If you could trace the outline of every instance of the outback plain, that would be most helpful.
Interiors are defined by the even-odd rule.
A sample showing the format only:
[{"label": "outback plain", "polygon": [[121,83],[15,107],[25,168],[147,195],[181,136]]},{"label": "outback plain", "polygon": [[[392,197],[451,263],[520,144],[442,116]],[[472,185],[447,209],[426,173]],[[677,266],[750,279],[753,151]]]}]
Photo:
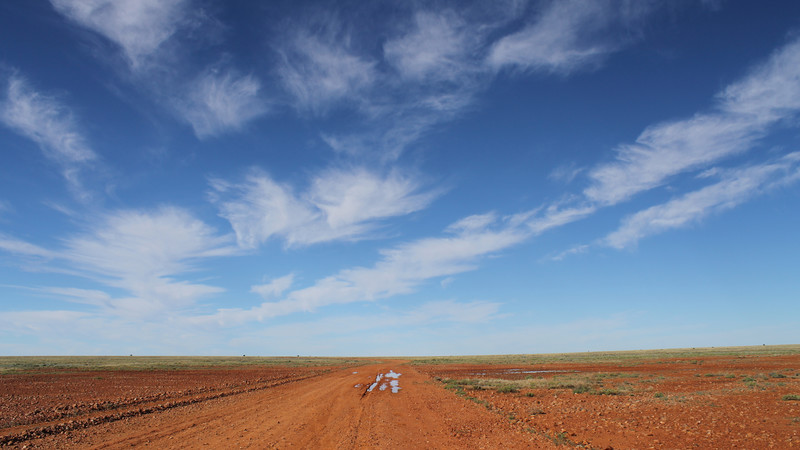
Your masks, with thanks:
[{"label": "outback plain", "polygon": [[664,448],[800,448],[800,345],[788,345],[589,353],[405,358],[220,357],[0,357],[0,446],[15,448],[125,448],[141,446],[156,448],[585,448],[589,449]]}]

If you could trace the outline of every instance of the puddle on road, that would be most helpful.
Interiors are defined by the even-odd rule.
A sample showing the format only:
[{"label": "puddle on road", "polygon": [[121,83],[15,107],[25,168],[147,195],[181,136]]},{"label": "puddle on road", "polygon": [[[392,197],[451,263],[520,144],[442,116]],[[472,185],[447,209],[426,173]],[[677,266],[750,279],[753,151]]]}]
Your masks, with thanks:
[{"label": "puddle on road", "polygon": [[[391,370],[385,374],[381,373],[376,376],[375,380],[367,389],[365,393],[372,392],[377,386],[381,392],[390,389],[393,394],[399,393],[400,388],[398,379],[402,374],[394,372],[395,371]],[[386,377],[386,381],[382,381]],[[361,386],[360,384],[355,387]]]},{"label": "puddle on road", "polygon": [[374,383],[373,383],[368,387],[367,392],[371,392],[380,382],[384,375],[382,374],[378,374]]}]

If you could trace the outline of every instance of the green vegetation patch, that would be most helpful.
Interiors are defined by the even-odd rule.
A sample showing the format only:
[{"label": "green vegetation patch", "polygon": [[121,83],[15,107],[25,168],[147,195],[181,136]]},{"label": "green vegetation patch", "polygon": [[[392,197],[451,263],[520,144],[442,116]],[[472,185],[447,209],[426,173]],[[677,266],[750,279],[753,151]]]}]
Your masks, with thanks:
[{"label": "green vegetation patch", "polygon": [[421,365],[452,364],[464,364],[499,365],[559,363],[601,363],[618,364],[633,363],[650,359],[678,358],[685,359],[684,363],[699,364],[703,362],[693,358],[704,357],[735,356],[775,356],[800,354],[800,345],[776,345],[772,346],[750,346],[648,350],[601,352],[590,352],[543,354],[489,355],[457,356],[443,356],[420,358],[413,358],[412,364]]},{"label": "green vegetation patch", "polygon": [[374,362],[367,359],[312,357],[208,356],[36,356],[0,357],[0,373],[9,373],[25,371],[64,370],[106,370],[110,371],[125,370],[179,370],[203,368],[223,368],[253,366],[319,367],[324,366],[352,366],[368,364]]}]

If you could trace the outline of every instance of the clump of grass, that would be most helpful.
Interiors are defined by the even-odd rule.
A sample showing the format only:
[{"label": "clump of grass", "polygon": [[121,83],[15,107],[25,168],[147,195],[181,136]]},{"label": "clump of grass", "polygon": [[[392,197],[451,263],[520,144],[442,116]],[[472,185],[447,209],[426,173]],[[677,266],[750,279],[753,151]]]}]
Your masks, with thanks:
[{"label": "clump of grass", "polygon": [[736,375],[732,374],[729,374],[725,375],[725,378],[727,378],[731,379],[736,378]]},{"label": "clump of grass", "polygon": [[535,397],[535,393],[533,392],[527,392],[526,395],[528,397]]},{"label": "clump of grass", "polygon": [[782,400],[787,401],[800,401],[800,395],[792,394],[787,394],[782,397]]},{"label": "clump of grass", "polygon": [[621,391],[614,389],[603,389],[596,391],[595,394],[600,395],[621,395],[622,393]]},{"label": "clump of grass", "polygon": [[786,375],[780,373],[774,372],[772,372],[768,375],[772,378],[787,378]]},{"label": "clump of grass", "polygon": [[571,443],[569,439],[567,437],[566,433],[562,432],[557,434],[551,438],[551,441],[557,446],[567,445]]},{"label": "clump of grass", "polygon": [[512,385],[503,385],[505,386],[501,386],[496,389],[496,392],[501,393],[514,393],[519,392],[519,389]]},{"label": "clump of grass", "polygon": [[572,392],[576,394],[585,393],[591,391],[591,387],[589,385],[583,384],[584,385],[580,385],[573,387]]},{"label": "clump of grass", "polygon": [[656,392],[654,395],[655,398],[665,398],[666,396],[665,394],[660,392]]}]

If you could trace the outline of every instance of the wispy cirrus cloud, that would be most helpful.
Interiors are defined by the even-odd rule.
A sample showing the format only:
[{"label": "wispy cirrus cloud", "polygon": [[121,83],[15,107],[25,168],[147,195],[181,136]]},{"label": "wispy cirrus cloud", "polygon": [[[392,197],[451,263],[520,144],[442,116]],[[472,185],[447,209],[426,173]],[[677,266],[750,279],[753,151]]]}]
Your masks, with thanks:
[{"label": "wispy cirrus cloud", "polygon": [[347,32],[342,30],[340,26],[334,19],[327,21],[315,31],[307,28],[294,29],[291,33],[276,50],[281,57],[282,63],[278,68],[278,73],[286,91],[293,97],[295,106],[301,111],[316,114],[322,114],[328,111],[332,105],[341,102],[357,105],[365,93],[375,80],[375,62],[365,55],[357,52],[350,47],[352,40]]},{"label": "wispy cirrus cloud", "polygon": [[368,170],[362,167],[352,167],[327,170],[313,176],[306,192],[298,193],[290,186],[279,184],[264,172],[253,170],[242,182],[232,183],[221,180],[212,180],[211,200],[220,210],[220,215],[230,222],[236,234],[239,245],[245,248],[254,248],[274,237],[282,239],[287,246],[303,245],[340,240],[353,240],[362,239],[375,229],[381,219],[404,215],[423,209],[438,195],[438,191],[422,192],[422,183],[415,177],[395,171],[383,173]]},{"label": "wispy cirrus cloud", "polygon": [[18,74],[12,74],[6,81],[5,95],[0,100],[0,122],[20,134],[36,143],[47,158],[59,166],[63,176],[74,195],[81,200],[87,200],[92,196],[83,186],[80,174],[82,170],[99,159],[95,151],[91,148],[83,134],[73,112],[57,97],[40,92],[33,88],[27,80]]},{"label": "wispy cirrus cloud", "polygon": [[481,44],[480,37],[482,33],[469,26],[466,20],[453,11],[444,11],[435,13],[431,11],[417,11],[407,32],[387,41],[383,46],[384,57],[399,73],[401,78],[414,82],[459,81],[468,72],[478,70],[473,61],[474,54]]},{"label": "wispy cirrus cloud", "polygon": [[757,196],[786,185],[800,181],[800,153],[795,152],[787,155],[777,161],[749,166],[724,172],[722,180],[716,183],[686,194],[662,204],[651,207],[623,219],[621,226],[602,240],[602,244],[620,249],[634,245],[644,237],[664,232],[668,230],[685,227],[697,222],[710,215],[719,213],[737,206]]},{"label": "wispy cirrus cloud", "polygon": [[488,65],[496,70],[508,67],[524,70],[539,70],[561,73],[568,73],[578,68],[596,63],[613,50],[617,43],[597,38],[600,31],[609,26],[614,17],[613,4],[609,2],[598,2],[578,0],[546,2],[537,18],[522,29],[501,38],[492,45],[487,58]]},{"label": "wispy cirrus cloud", "polygon": [[[711,165],[758,148],[763,138],[784,127],[791,127],[800,110],[800,39],[794,38],[775,51],[764,61],[756,65],[741,79],[732,83],[715,96],[715,105],[708,111],[698,113],[687,119],[655,124],[645,129],[633,144],[623,144],[616,148],[614,161],[600,163],[587,171],[589,186],[565,206],[550,205],[550,224],[558,225],[558,218],[576,211],[588,212],[572,217],[578,219],[599,209],[624,202],[641,193],[670,183],[677,175],[699,171],[696,179],[709,180],[724,173],[723,180],[659,205],[646,209],[626,218],[619,229],[595,244],[617,248],[630,246],[647,236],[694,223],[708,215],[732,208],[763,192],[771,190],[775,186],[795,180],[794,176],[785,174],[795,157],[793,152],[779,162],[769,161],[725,170]],[[562,259],[572,253],[568,251],[561,254]]]},{"label": "wispy cirrus cloud", "polygon": [[50,0],[55,9],[73,22],[102,36],[118,47],[124,55],[132,75],[129,80],[145,91],[158,103],[165,107],[179,119],[191,125],[196,136],[202,139],[240,130],[244,125],[267,111],[266,100],[260,95],[261,83],[255,75],[241,75],[235,68],[217,61],[209,62],[204,70],[196,70],[197,63],[189,63],[188,55],[197,54],[203,44],[184,36],[198,26],[212,27],[194,0],[89,0]]},{"label": "wispy cirrus cloud", "polygon": [[6,252],[27,257],[33,257],[47,259],[52,259],[58,256],[58,253],[16,238],[0,233],[0,249]]},{"label": "wispy cirrus cloud", "polygon": [[258,79],[251,75],[240,75],[231,71],[220,73],[216,71],[209,71],[201,76],[191,84],[184,97],[177,100],[179,113],[193,128],[196,135],[200,138],[218,135],[228,131],[234,131],[240,129],[244,124],[261,115],[267,110],[265,102],[259,95],[261,84]]},{"label": "wispy cirrus cloud", "polygon": [[426,281],[474,270],[479,260],[525,241],[531,235],[517,216],[500,218],[490,214],[464,218],[447,229],[444,236],[413,241],[380,251],[381,258],[371,267],[357,267],[341,270],[337,274],[319,279],[310,286],[288,291],[281,300],[267,302],[250,309],[222,309],[211,315],[194,317],[193,321],[199,323],[216,323],[228,325],[266,319],[304,311],[312,311],[331,305],[373,301],[398,295],[411,293]]},{"label": "wispy cirrus cloud", "polygon": [[601,164],[589,171],[591,184],[584,192],[587,199],[601,205],[610,205],[624,201],[638,193],[663,185],[670,177],[688,171],[703,168],[720,160],[749,150],[766,134],[783,120],[795,116],[800,110],[800,88],[796,81],[800,76],[800,39],[795,39],[777,51],[765,62],[759,65],[741,80],[730,85],[717,96],[718,103],[714,111],[698,114],[688,119],[654,125],[646,129],[637,139],[635,144],[622,145],[617,149],[615,161]]},{"label": "wispy cirrus cloud", "polygon": [[[288,46],[276,49],[284,56],[280,74],[298,109],[324,116],[335,107],[349,108],[362,114],[362,121],[349,131],[321,134],[326,142],[338,152],[350,154],[380,154],[386,162],[395,160],[412,144],[438,126],[459,116],[473,106],[479,93],[488,88],[501,68],[515,68],[515,72],[536,70],[563,75],[595,67],[607,56],[635,38],[637,28],[656,7],[657,2],[596,2],[582,1],[560,2],[542,1],[532,17],[525,17],[526,9],[506,1],[490,5],[470,4],[458,9],[413,7],[408,15],[394,18],[380,55],[375,53],[371,45],[360,43],[352,34],[337,31],[347,29],[347,21],[332,13],[325,25],[292,30]],[[507,31],[514,20],[528,23],[521,30]]]},{"label": "wispy cirrus cloud", "polygon": [[224,291],[218,287],[195,283],[178,279],[194,269],[194,262],[205,259],[232,255],[238,252],[232,241],[232,236],[218,234],[215,230],[179,208],[164,207],[155,211],[125,210],[104,214],[84,233],[64,238],[62,248],[47,249],[9,237],[0,237],[0,249],[18,255],[42,258],[55,270],[87,278],[113,289],[121,289],[130,295],[122,297],[98,290],[57,287],[39,287],[40,291],[69,301],[99,306],[107,313],[128,317],[150,316],[183,309],[192,306],[195,300]]},{"label": "wispy cirrus cloud", "polygon": [[294,274],[290,274],[274,279],[267,283],[251,286],[250,292],[256,293],[266,299],[271,298],[278,297],[288,290],[294,282]]},{"label": "wispy cirrus cloud", "polygon": [[50,0],[57,11],[75,22],[105,37],[120,47],[132,69],[142,69],[163,44],[177,31],[186,17],[185,10],[191,3],[187,0]]}]

